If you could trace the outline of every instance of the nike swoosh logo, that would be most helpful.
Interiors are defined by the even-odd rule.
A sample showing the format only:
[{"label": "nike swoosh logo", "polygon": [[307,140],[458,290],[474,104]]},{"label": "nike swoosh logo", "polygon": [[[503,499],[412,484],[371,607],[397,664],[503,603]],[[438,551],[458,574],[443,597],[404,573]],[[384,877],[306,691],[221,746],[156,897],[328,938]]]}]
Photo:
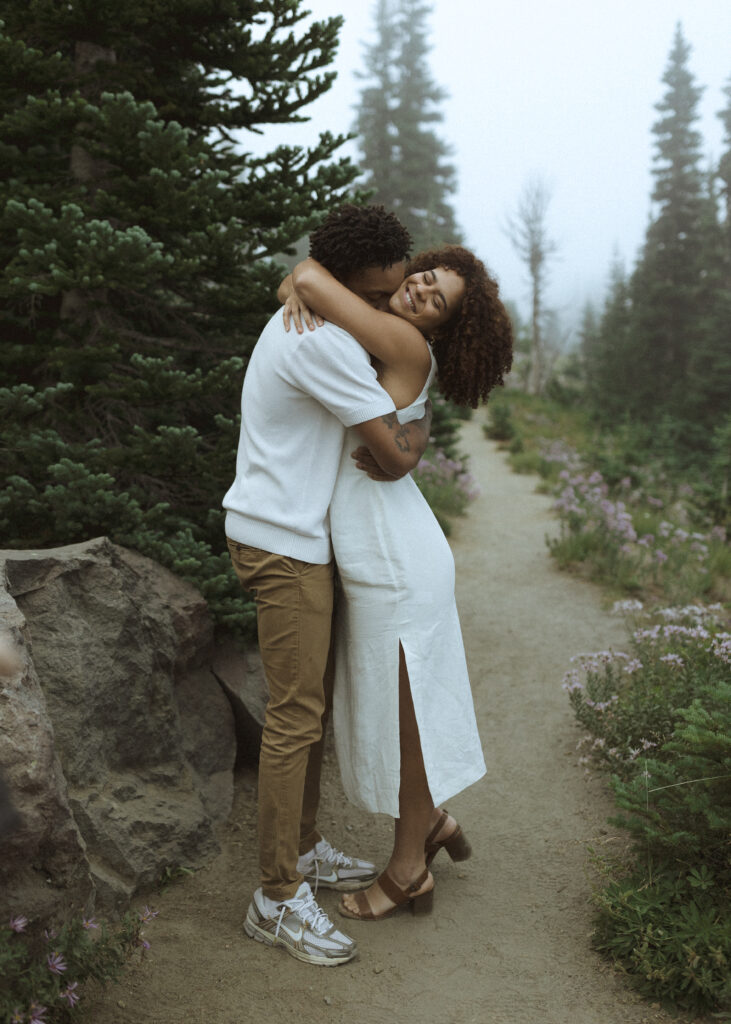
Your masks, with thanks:
[{"label": "nike swoosh logo", "polygon": [[283,931],[295,942],[299,942],[303,938],[304,932],[304,928],[300,925],[299,929],[295,932],[284,924],[280,925],[280,932]]}]

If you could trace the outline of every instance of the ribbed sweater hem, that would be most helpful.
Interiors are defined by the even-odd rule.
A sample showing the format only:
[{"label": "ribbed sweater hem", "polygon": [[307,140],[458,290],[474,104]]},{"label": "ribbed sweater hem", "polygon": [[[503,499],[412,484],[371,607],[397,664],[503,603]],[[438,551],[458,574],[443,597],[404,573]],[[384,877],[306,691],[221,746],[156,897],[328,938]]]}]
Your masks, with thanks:
[{"label": "ribbed sweater hem", "polygon": [[328,564],[332,558],[332,550],[329,538],[319,538],[307,537],[287,529],[253,519],[239,513],[228,510],[225,522],[226,536],[239,543],[273,553],[314,564]]}]

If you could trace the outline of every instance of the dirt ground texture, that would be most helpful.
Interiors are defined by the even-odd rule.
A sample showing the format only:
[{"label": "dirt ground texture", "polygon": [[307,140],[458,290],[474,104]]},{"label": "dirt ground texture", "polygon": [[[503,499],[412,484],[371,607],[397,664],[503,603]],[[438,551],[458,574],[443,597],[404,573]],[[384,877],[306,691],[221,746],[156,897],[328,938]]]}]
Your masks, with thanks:
[{"label": "dirt ground texture", "polygon": [[[448,803],[474,846],[471,860],[455,866],[442,851],[433,864],[436,889],[433,915],[415,918],[403,911],[380,923],[346,922],[359,947],[359,959],[337,968],[312,967],[245,937],[241,925],[257,877],[255,830],[256,775],[253,769],[239,772],[234,810],[221,835],[222,853],[209,867],[148,898],[160,914],[145,933],[153,945],[143,961],[130,967],[121,983],[84,999],[85,1024],[240,1024],[251,1021],[295,1021],[299,1024],[591,1024],[666,1024],[680,1019],[637,997],[626,980],[590,950],[592,873],[586,847],[612,852],[625,842],[606,822],[613,807],[602,780],[587,775],[577,763],[577,731],[561,682],[572,654],[626,645],[623,623],[608,613],[603,595],[592,585],[555,569],[544,540],[556,528],[548,498],[536,493],[536,478],[512,474],[502,453],[482,436],[483,412],[464,426],[462,445],[482,492],[451,538],[457,569],[457,596],[488,773],[484,779]],[[321,828],[334,845],[382,864],[388,859],[392,833],[391,819],[370,816],[345,802],[331,743],[324,768]],[[345,924],[336,912],[338,893],[321,891],[319,900],[334,920]]]}]

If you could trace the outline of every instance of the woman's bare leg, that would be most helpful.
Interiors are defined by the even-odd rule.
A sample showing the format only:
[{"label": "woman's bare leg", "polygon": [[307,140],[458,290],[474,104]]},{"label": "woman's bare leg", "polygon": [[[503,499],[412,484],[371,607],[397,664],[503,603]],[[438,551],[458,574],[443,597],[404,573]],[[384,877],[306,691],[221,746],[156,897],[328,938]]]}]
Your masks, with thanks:
[{"label": "woman's bare leg", "polygon": [[[395,822],[395,837],[393,850],[386,869],[388,874],[399,887],[406,888],[422,874],[425,868],[424,843],[427,836],[439,816],[439,811],[435,809],[430,793],[423,760],[418,726],[414,710],[409,678],[403,650],[399,646],[399,705],[400,761],[399,817]],[[377,915],[394,906],[375,882],[366,892],[371,909]],[[356,909],[354,897],[347,895],[342,898],[345,905],[352,910]],[[431,889],[433,882],[430,876],[423,886],[423,890]]]}]

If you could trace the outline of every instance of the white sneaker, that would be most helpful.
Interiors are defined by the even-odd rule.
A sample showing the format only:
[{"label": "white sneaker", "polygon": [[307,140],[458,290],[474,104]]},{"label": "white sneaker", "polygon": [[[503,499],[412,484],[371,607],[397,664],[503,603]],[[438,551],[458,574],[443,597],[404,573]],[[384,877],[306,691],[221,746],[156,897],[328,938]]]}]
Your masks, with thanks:
[{"label": "white sneaker", "polygon": [[365,888],[375,880],[378,873],[375,865],[367,861],[349,857],[334,848],[325,839],[321,839],[310,852],[299,857],[296,869],[303,874],[305,880],[313,887],[316,894],[319,888],[332,889],[340,891],[355,891]]},{"label": "white sneaker", "polygon": [[256,940],[272,946],[283,945],[289,954],[301,961],[324,966],[335,966],[350,961],[356,954],[357,950],[355,942],[335,927],[315,900],[308,884],[303,881],[293,898],[278,903],[266,897],[261,888],[257,889],[248,909],[244,924],[245,933]]}]

